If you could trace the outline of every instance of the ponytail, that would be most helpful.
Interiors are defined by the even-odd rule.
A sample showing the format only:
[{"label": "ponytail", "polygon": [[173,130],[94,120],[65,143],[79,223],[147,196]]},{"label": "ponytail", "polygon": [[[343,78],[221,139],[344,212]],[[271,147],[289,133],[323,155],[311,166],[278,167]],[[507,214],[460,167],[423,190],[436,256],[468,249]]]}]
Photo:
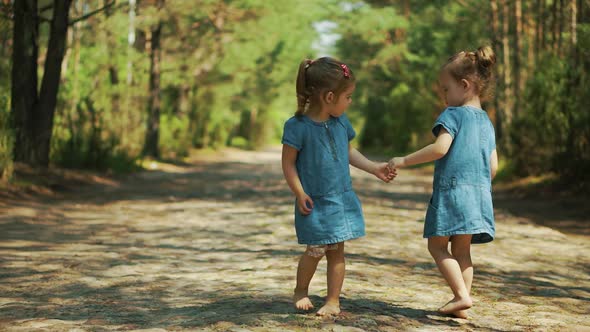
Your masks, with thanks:
[{"label": "ponytail", "polygon": [[309,102],[310,95],[307,89],[306,80],[306,71],[309,66],[313,61],[309,59],[304,59],[300,64],[296,81],[297,106],[297,110],[295,116],[299,117],[303,115],[306,109],[306,107]]}]

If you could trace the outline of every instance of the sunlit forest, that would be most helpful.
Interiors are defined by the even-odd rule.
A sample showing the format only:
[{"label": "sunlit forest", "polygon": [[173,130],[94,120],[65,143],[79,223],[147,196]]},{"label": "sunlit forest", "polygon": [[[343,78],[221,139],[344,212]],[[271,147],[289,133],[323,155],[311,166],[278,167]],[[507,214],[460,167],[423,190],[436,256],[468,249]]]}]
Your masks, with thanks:
[{"label": "sunlit forest", "polygon": [[491,45],[497,55],[495,95],[484,105],[495,125],[503,172],[518,177],[551,173],[576,186],[587,182],[590,169],[590,113],[586,104],[589,97],[590,0],[465,0],[459,1],[369,0],[365,1],[163,0],[16,0],[2,0],[0,11],[0,169],[3,181],[11,181],[15,162],[38,166],[124,171],[134,169],[143,157],[178,161],[199,149],[218,149],[229,146],[246,149],[257,149],[279,143],[283,123],[296,109],[294,80],[300,60],[329,55],[348,63],[359,79],[349,116],[361,138],[354,142],[363,150],[388,155],[409,151],[432,141],[430,126],[444,107],[437,88],[438,68],[449,56],[461,50],[473,50],[482,45]]},{"label": "sunlit forest", "polygon": [[[590,0],[0,0],[0,331],[342,331],[588,331],[590,302],[590,48]],[[431,164],[388,170],[385,161],[433,143],[432,125],[445,108],[443,88],[439,86],[439,69],[455,53],[475,50],[490,45],[495,54],[493,94],[482,104],[494,126],[500,167],[492,185],[493,208],[487,180],[467,184],[453,175],[432,184],[442,173]],[[322,164],[345,188],[319,196],[304,192],[293,147],[281,155],[284,123],[297,111],[296,80],[301,61],[326,56],[342,61],[354,73],[356,86],[347,114],[356,132],[348,158],[337,158],[336,151],[346,151],[346,141],[336,141],[328,129],[319,144],[332,150],[334,161]],[[294,225],[304,206],[314,212],[324,234],[340,228],[355,236],[300,242],[297,227],[320,234],[305,223]],[[471,245],[470,227],[484,221],[495,232],[492,243]],[[427,235],[426,215],[441,207],[438,235]],[[323,183],[327,176],[310,176],[317,169],[305,170],[305,177]],[[436,205],[433,190],[446,192]],[[473,190],[455,190],[456,186],[470,185]],[[339,128],[343,140],[351,131]],[[355,166],[347,173],[345,159]]]}]

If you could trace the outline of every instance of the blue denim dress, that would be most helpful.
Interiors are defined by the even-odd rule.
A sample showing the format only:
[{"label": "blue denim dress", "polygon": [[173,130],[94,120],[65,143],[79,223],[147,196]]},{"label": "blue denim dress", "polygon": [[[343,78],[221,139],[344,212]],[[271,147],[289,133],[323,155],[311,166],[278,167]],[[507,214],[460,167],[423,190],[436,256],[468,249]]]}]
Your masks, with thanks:
[{"label": "blue denim dress", "polygon": [[494,128],[486,112],[477,108],[466,106],[459,107],[449,107],[439,116],[434,125],[432,131],[434,135],[438,136],[441,127],[445,128],[454,139],[446,155],[435,162],[435,171],[433,183],[433,193],[428,207],[424,229],[424,237],[441,236],[450,236],[460,234],[473,234],[472,243],[484,243],[491,242],[495,235],[495,227],[492,201],[490,157],[496,146]]},{"label": "blue denim dress", "polygon": [[307,216],[300,214],[295,201],[295,225],[298,243],[312,245],[332,244],[364,236],[365,232],[364,220],[360,202],[352,187],[349,164],[349,141],[353,139],[356,134],[345,114],[337,118],[333,117],[323,123],[316,122],[304,115],[300,117],[293,117],[285,122],[282,142],[298,150],[296,165],[297,171],[304,190],[315,203],[311,213]]}]

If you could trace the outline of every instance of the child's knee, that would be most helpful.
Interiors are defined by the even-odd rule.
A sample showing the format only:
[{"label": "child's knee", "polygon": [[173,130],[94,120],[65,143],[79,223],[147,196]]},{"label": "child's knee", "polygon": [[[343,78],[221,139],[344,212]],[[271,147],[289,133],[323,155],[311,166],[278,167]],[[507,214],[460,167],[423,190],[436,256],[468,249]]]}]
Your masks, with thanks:
[{"label": "child's knee", "polygon": [[428,250],[430,254],[434,257],[436,257],[442,255],[447,255],[449,254],[448,249],[446,246],[442,246],[434,244],[429,243],[428,246]]},{"label": "child's knee", "polygon": [[325,256],[328,251],[337,251],[338,249],[338,244],[331,244],[327,245],[308,245],[305,254],[312,257],[319,259],[320,259],[324,256]]},{"label": "child's knee", "polygon": [[470,251],[463,248],[455,248],[451,247],[451,253],[457,260],[462,261],[469,261],[471,260]]}]

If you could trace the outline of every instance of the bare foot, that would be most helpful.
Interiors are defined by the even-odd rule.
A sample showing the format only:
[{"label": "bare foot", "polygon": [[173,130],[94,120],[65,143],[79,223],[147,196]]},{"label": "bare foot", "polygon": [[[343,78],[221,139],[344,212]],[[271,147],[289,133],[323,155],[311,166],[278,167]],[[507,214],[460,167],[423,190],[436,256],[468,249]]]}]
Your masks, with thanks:
[{"label": "bare foot", "polygon": [[300,290],[296,289],[294,290],[293,301],[296,308],[296,309],[301,310],[309,310],[313,308],[315,308],[314,307],[310,299],[309,299],[307,290]]},{"label": "bare foot", "polygon": [[458,318],[464,319],[468,319],[468,317],[467,310],[460,310],[453,312],[450,314]]},{"label": "bare foot", "polygon": [[454,299],[450,301],[438,310],[440,313],[445,314],[449,314],[470,308],[472,306],[472,302],[471,298],[467,297],[465,298],[454,298]]},{"label": "bare foot", "polygon": [[317,315],[320,316],[329,316],[336,315],[340,314],[341,310],[340,311],[339,303],[336,303],[326,302],[324,306],[318,310]]}]

